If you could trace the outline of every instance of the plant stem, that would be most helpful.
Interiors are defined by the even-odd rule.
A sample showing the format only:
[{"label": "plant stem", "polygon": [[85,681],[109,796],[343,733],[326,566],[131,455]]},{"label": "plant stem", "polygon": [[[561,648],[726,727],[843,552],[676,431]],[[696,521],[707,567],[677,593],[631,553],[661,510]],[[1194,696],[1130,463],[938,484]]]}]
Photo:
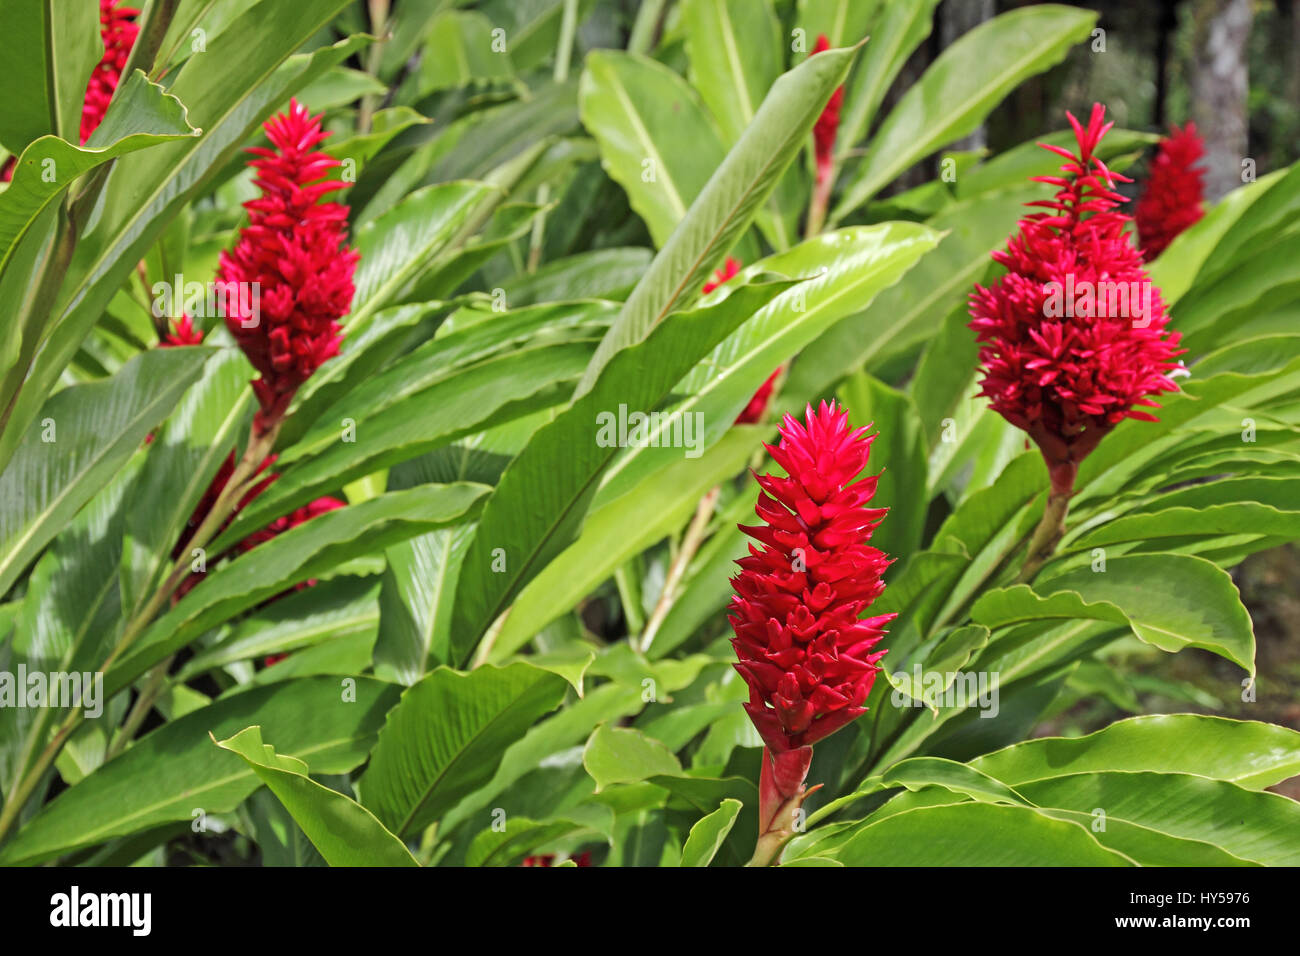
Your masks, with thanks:
[{"label": "plant stem", "polygon": [[641,631],[645,624],[641,601],[640,575],[633,562],[628,562],[619,566],[613,573],[623,612],[628,634],[633,634]]},{"label": "plant stem", "polygon": [[173,18],[179,0],[160,0],[147,10],[147,22],[143,23],[120,77],[127,78],[137,69],[147,74],[155,73],[160,65],[156,61],[163,41]]},{"label": "plant stem", "polygon": [[57,732],[45,748],[36,762],[18,782],[0,814],[0,843],[16,820],[22,808],[31,796],[41,778],[54,761],[56,756],[83,718],[79,712],[74,710],[70,712]]},{"label": "plant stem", "polygon": [[150,711],[166,679],[175,655],[172,655],[151,670],[127,718],[114,736],[105,754],[105,761],[112,759],[122,751],[138,729]]},{"label": "plant stem", "polygon": [[760,867],[779,864],[782,850],[796,832],[804,829],[797,819],[805,798],[820,789],[821,784],[808,788],[804,784],[812,758],[812,749],[809,745],[773,755],[765,745],[761,758],[762,762],[759,785],[759,834],[754,853],[746,866]]},{"label": "plant stem", "polygon": [[[564,0],[561,24],[553,73],[554,82],[558,85],[564,84],[568,77],[577,22],[577,0]],[[550,200],[549,183],[544,183],[538,188],[537,199],[538,205],[542,207],[534,221],[530,237],[530,246],[526,269],[527,273],[534,273],[539,265],[543,251],[543,245],[546,217],[545,208]]]},{"label": "plant stem", "polygon": [[654,44],[665,5],[665,0],[641,0],[627,47],[629,53],[649,54]]},{"label": "plant stem", "polygon": [[1025,563],[1017,579],[1017,583],[1028,583],[1051,557],[1055,548],[1065,533],[1065,521],[1072,489],[1062,490],[1053,487],[1049,494],[1043,516],[1030,539]]},{"label": "plant stem", "polygon": [[805,239],[810,239],[820,234],[825,223],[834,179],[833,169],[828,166],[824,168],[819,162],[805,229]]},{"label": "plant stem", "polygon": [[[378,38],[368,51],[365,70],[372,76],[378,76],[385,44],[384,35],[387,26],[390,4],[390,0],[369,0],[369,12],[372,32]],[[362,98],[357,117],[358,133],[366,134],[371,131],[372,120],[378,101],[377,94],[367,94]]]},{"label": "plant stem", "polygon": [[643,654],[647,653],[658,631],[662,625],[676,598],[680,583],[686,570],[702,543],[721,488],[715,487],[700,500],[693,518],[667,573],[662,591],[642,635],[639,649]]},{"label": "plant stem", "polygon": [[[215,503],[188,543],[190,547],[203,547],[218,533],[252,484],[260,466],[272,449],[281,426],[277,420],[261,435],[254,426],[247,448]],[[36,762],[17,782],[11,795],[0,814],[0,841],[2,841],[44,773],[54,761],[69,737],[84,718],[79,710],[71,710]],[[118,641],[98,671],[106,672],[153,620],[188,573],[188,559],[183,553],[172,565],[162,583],[143,607],[131,617]],[[157,694],[156,686],[149,695],[147,684],[136,704],[147,712],[148,706],[140,702]],[[122,737],[113,744],[119,749],[129,737],[124,724]],[[166,675],[166,662],[161,665],[163,679]],[[136,716],[133,711],[128,723]]]}]

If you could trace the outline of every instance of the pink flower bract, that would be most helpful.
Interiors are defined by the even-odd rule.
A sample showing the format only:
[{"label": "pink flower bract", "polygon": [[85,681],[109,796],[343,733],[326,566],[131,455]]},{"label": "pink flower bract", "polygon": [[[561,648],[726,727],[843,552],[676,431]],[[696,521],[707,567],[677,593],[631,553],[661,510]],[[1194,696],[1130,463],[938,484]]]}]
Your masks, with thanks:
[{"label": "pink flower bract", "polygon": [[734,665],[749,687],[750,701],[744,706],[769,749],[776,755],[815,743],[860,715],[885,651],[873,651],[893,613],[859,620],[859,614],[885,589],[881,576],[890,561],[867,541],[887,510],[866,508],[877,488],[876,476],[851,483],[867,464],[872,437],[863,437],[866,429],[849,430],[847,412],[823,402],[817,410],[807,407],[804,424],[786,415],[777,444],[765,446],[789,477],[755,476],[762,490],[755,511],[764,524],[740,529],[762,544],[737,562],[741,570],[732,580],[735,593],[729,608],[738,663]]},{"label": "pink flower bract", "polygon": [[[359,254],[345,246],[347,207],[321,198],[345,185],[323,177],[341,162],[314,148],[329,135],[304,107],[293,100],[287,113],[279,114],[264,125],[272,148],[252,148],[261,197],[244,204],[251,216],[234,251],[222,254],[217,280],[230,303],[238,303],[226,316],[227,326],[261,377],[252,382],[260,405],[254,426],[264,432],[283,414],[299,386],[323,363],[337,354],[341,338],[338,320],[348,312],[354,292],[353,275]],[[260,316],[251,307],[253,282],[258,284]]]},{"label": "pink flower bract", "polygon": [[1151,395],[1177,389],[1168,374],[1175,366],[1180,334],[1166,331],[1168,319],[1160,293],[1151,285],[1140,257],[1124,227],[1130,218],[1114,210],[1125,198],[1113,190],[1114,175],[1093,152],[1111,124],[1104,124],[1104,108],[1097,104],[1085,129],[1067,112],[1078,143],[1078,155],[1057,146],[1043,146],[1066,159],[1061,175],[1034,178],[1059,189],[1054,199],[1029,203],[1050,210],[1026,216],[1005,250],[992,254],[1009,271],[988,289],[977,284],[970,298],[971,325],[981,345],[982,393],[1009,422],[1026,431],[1042,451],[1057,492],[1071,488],[1078,464],[1114,426],[1127,417],[1155,421],[1155,417],[1137,407],[1158,407]]}]

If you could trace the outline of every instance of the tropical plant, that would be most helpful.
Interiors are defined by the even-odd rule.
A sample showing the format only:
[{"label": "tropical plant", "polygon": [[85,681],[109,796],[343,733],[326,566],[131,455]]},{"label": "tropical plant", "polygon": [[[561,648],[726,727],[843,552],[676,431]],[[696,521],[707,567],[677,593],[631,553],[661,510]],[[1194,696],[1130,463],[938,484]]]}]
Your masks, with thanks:
[{"label": "tropical plant", "polygon": [[[1299,165],[1266,174],[1203,211],[1177,162],[1145,208],[1167,227],[1136,236],[1117,187],[1159,136],[1087,122],[994,155],[942,151],[977,128],[1014,88],[1089,38],[1096,14],[1060,4],[1020,7],[959,37],[885,109],[906,62],[931,32],[935,0],[645,0],[626,23],[621,3],[586,0],[459,3],[238,0],[146,0],[139,11],[78,0],[60,21],[39,0],[8,0],[0,12],[0,46],[12,90],[0,112],[8,185],[0,188],[0,422],[0,865],[159,863],[167,847],[232,832],[242,853],[267,865],[1239,865],[1300,863],[1300,805],[1268,788],[1300,773],[1300,732],[1204,714],[1135,715],[1083,736],[1030,738],[1043,715],[1087,695],[1136,700],[1116,648],[1204,649],[1239,669],[1243,700],[1257,694],[1254,628],[1229,571],[1251,554],[1300,538]],[[1133,315],[1052,314],[1053,285],[1112,278],[1158,290]],[[938,179],[890,189],[908,169],[938,154]]]}]

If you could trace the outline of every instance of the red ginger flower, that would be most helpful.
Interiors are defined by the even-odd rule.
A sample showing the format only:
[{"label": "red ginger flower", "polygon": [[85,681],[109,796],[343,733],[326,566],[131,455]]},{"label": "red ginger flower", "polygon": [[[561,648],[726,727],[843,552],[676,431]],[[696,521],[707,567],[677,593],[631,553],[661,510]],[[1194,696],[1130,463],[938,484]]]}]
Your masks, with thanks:
[{"label": "red ginger flower", "polygon": [[[338,319],[348,312],[354,292],[353,275],[359,253],[345,247],[347,207],[320,199],[345,185],[339,181],[321,179],[341,162],[314,148],[329,135],[303,106],[292,100],[289,110],[264,124],[272,147],[247,150],[261,158],[253,162],[262,196],[244,204],[250,213],[250,224],[242,230],[236,249],[221,256],[218,283],[225,285],[228,302],[239,304],[226,317],[227,326],[261,377],[252,383],[260,405],[254,428],[264,434],[282,416],[300,385],[323,363],[337,354],[341,337]],[[250,294],[238,294],[242,289],[260,288],[260,316],[249,307]]]},{"label": "red ginger flower", "polygon": [[195,326],[189,315],[182,315],[181,319],[175,320],[171,323],[171,331],[159,343],[159,347],[176,347],[201,345],[203,341],[203,332]]},{"label": "red ginger flower", "polygon": [[[525,867],[552,867],[556,858],[556,854],[539,854],[525,857],[520,866]],[[591,851],[584,851],[576,856],[570,857],[576,867],[591,867]]]},{"label": "red ginger flower", "polygon": [[103,119],[129,57],[130,52],[140,30],[135,20],[141,12],[137,9],[117,6],[118,0],[100,0],[100,33],[106,51],[92,73],[85,93],[80,130],[80,141],[84,144]]},{"label": "red ginger flower", "polygon": [[1197,164],[1204,154],[1204,144],[1192,122],[1181,129],[1173,125],[1171,136],[1161,140],[1144,189],[1136,204],[1135,216],[1140,245],[1145,260],[1149,262],[1159,256],[1175,237],[1203,217],[1204,172]]},{"label": "red ginger flower", "polygon": [[[834,91],[815,124],[813,129],[817,175],[819,180],[830,177],[832,167],[832,159],[835,141],[840,121],[844,90],[842,84]],[[826,34],[819,34],[811,55],[823,52],[831,48]]]},{"label": "red ginger flower", "polygon": [[725,261],[723,267],[716,270],[714,278],[705,283],[702,289],[702,294],[708,294],[737,275],[741,267],[741,263],[733,257],[728,256]]},{"label": "red ginger flower", "polygon": [[[779,444],[764,446],[789,477],[755,476],[762,490],[755,511],[765,524],[741,529],[763,545],[737,561],[742,571],[731,580],[735,591],[729,610],[738,662],[734,665],[751,690],[745,707],[768,748],[777,756],[777,772],[782,772],[781,754],[814,744],[861,715],[885,651],[872,652],[894,613],[859,620],[859,614],[885,589],[880,576],[890,562],[884,553],[866,543],[887,509],[866,508],[877,488],[876,476],[850,484],[867,464],[872,437],[862,438],[866,429],[849,430],[847,412],[823,401],[816,413],[809,405],[803,425],[787,414],[781,426]],[[779,787],[788,797],[793,787],[787,783]],[[798,781],[808,771],[805,758]]]},{"label": "red ginger flower", "polygon": [[[769,403],[777,380],[783,369],[780,365],[759,388],[735,420],[735,424],[753,424],[761,421]],[[703,286],[702,293],[707,294],[736,276],[739,272],[741,265],[735,258],[728,256],[723,267],[715,271],[715,277]]]},{"label": "red ginger flower", "polygon": [[1059,189],[1054,199],[1029,203],[1052,211],[1027,215],[1005,249],[991,255],[1009,271],[988,289],[977,284],[970,298],[971,327],[977,334],[983,371],[982,394],[990,398],[993,409],[1036,441],[1048,465],[1055,493],[1068,493],[1080,462],[1114,426],[1126,417],[1154,421],[1154,416],[1134,406],[1159,407],[1149,396],[1178,389],[1167,373],[1174,368],[1180,334],[1166,331],[1168,317],[1158,289],[1151,285],[1140,256],[1124,231],[1129,217],[1114,210],[1126,198],[1112,190],[1114,180],[1129,180],[1110,171],[1093,152],[1112,124],[1103,124],[1104,107],[1096,104],[1086,130],[1067,112],[1078,143],[1078,155],[1059,147],[1039,144],[1066,159],[1061,176],[1033,177]]},{"label": "red ginger flower", "polygon": [[[239,552],[245,552],[313,518],[330,511],[345,507],[346,503],[336,498],[325,496],[316,500],[274,520],[265,528],[251,534],[238,545]],[[315,579],[298,583],[296,589],[300,590],[315,583]]]}]

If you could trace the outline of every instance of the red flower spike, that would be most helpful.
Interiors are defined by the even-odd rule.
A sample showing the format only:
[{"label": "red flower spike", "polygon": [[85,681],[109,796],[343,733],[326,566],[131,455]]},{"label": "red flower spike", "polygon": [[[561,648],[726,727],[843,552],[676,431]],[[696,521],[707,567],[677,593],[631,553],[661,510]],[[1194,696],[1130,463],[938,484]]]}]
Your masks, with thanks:
[{"label": "red flower spike", "polygon": [[737,275],[741,267],[741,263],[735,258],[728,256],[725,261],[723,266],[715,271],[714,278],[705,283],[702,289],[702,294],[708,294]]},{"label": "red flower spike", "polygon": [[982,391],[996,411],[1035,440],[1047,463],[1055,493],[1069,494],[1079,462],[1124,418],[1156,419],[1134,406],[1159,407],[1149,396],[1178,389],[1168,375],[1176,366],[1180,333],[1167,331],[1168,316],[1158,290],[1151,285],[1140,256],[1124,231],[1129,218],[1115,209],[1125,199],[1112,188],[1116,180],[1129,181],[1110,171],[1093,153],[1111,125],[1104,122],[1104,108],[1097,103],[1085,128],[1067,112],[1078,143],[1077,153],[1040,143],[1066,160],[1060,176],[1034,178],[1059,188],[1054,198],[1028,204],[1049,210],[1026,215],[1005,249],[992,254],[1009,271],[988,289],[977,284],[970,298],[971,325],[981,345]]},{"label": "red flower spike", "polygon": [[[834,91],[815,124],[813,129],[817,177],[819,181],[828,180],[833,170],[833,150],[840,121],[844,92],[842,85]],[[811,55],[823,52],[831,48],[827,35],[819,34]]]},{"label": "red flower spike", "polygon": [[[552,867],[556,858],[556,854],[539,854],[525,857],[520,866],[525,867],[541,867],[545,868]],[[591,851],[585,851],[575,856],[570,858],[576,867],[591,867]]]},{"label": "red flower spike", "polygon": [[[311,117],[305,107],[292,100],[288,112],[277,115],[264,125],[272,147],[247,150],[260,158],[252,162],[262,196],[244,204],[251,216],[233,252],[222,253],[217,280],[225,289],[227,302],[239,304],[226,317],[227,326],[261,377],[252,382],[260,407],[254,426],[263,435],[281,418],[300,385],[323,363],[338,353],[341,336],[338,320],[348,312],[354,292],[353,276],[359,253],[346,247],[346,206],[321,200],[328,193],[344,188],[344,183],[323,178],[341,162],[315,149],[329,134],[321,128],[320,117]],[[260,288],[260,315],[254,316],[251,306],[253,282]]]},{"label": "red flower spike", "polygon": [[872,437],[863,438],[866,429],[849,430],[846,411],[823,402],[816,412],[809,405],[803,425],[788,414],[783,421],[778,444],[764,446],[789,477],[755,476],[761,488],[756,510],[764,525],[740,528],[763,545],[737,561],[742,571],[731,580],[735,592],[729,610],[738,662],[734,665],[750,689],[750,701],[744,705],[775,761],[773,785],[783,796],[803,779],[782,755],[814,744],[861,715],[885,651],[873,652],[893,614],[859,620],[859,616],[884,589],[881,575],[890,562],[884,553],[866,543],[887,509],[866,508],[876,489],[876,477],[851,483],[867,464]]},{"label": "red flower spike", "polygon": [[100,0],[100,31],[104,49],[104,55],[91,74],[85,94],[80,129],[80,141],[84,144],[102,121],[125,68],[139,29],[135,19],[141,13],[138,9],[117,6],[118,0]]},{"label": "red flower spike", "polygon": [[159,347],[176,347],[201,345],[203,341],[203,332],[194,326],[193,322],[189,315],[185,315],[171,323],[171,331],[159,343]]},{"label": "red flower spike", "polygon": [[[766,410],[778,378],[784,368],[780,365],[759,388],[735,420],[735,424],[754,424],[761,421]],[[704,285],[701,293],[708,294],[737,275],[741,267],[741,263],[733,257],[727,256],[723,267],[715,271],[715,277]]]},{"label": "red flower spike", "polygon": [[1175,237],[1202,218],[1205,174],[1198,164],[1204,154],[1204,144],[1192,122],[1183,127],[1172,126],[1172,135],[1161,140],[1143,191],[1136,204],[1135,217],[1140,246],[1144,258],[1148,263],[1159,256]]},{"label": "red flower spike", "polygon": [[[283,533],[304,523],[313,518],[330,511],[346,507],[346,502],[327,496],[315,500],[273,521],[265,528],[251,534],[238,544],[238,550],[242,553],[250,550],[260,544],[270,540]],[[315,581],[304,581],[297,585],[297,589],[312,585]]]},{"label": "red flower spike", "polygon": [[756,424],[762,420],[768,406],[778,378],[784,370],[784,366],[779,366],[759,388],[735,420],[735,424]]}]

